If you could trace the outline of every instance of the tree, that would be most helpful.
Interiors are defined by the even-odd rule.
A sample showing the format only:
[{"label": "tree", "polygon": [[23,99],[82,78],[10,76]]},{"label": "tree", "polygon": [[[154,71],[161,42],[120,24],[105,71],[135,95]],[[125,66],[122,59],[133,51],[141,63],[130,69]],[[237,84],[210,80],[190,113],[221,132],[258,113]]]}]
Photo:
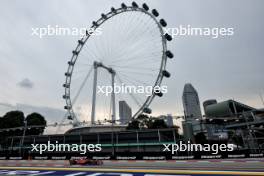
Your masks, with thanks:
[{"label": "tree", "polygon": [[37,113],[31,113],[33,114],[29,114],[26,118],[27,126],[41,126],[43,127],[32,128],[28,129],[26,133],[28,135],[38,135],[43,133],[46,125],[47,123],[45,119],[41,114]]},{"label": "tree", "polygon": [[132,130],[139,129],[139,123],[141,123],[137,120],[133,120],[128,124],[127,128],[128,130]]},{"label": "tree", "polygon": [[9,111],[11,112],[7,112],[2,118],[2,120],[0,128],[12,128],[24,126],[24,113],[20,111]]},{"label": "tree", "polygon": [[[23,134],[23,128],[25,125],[25,120],[24,113],[20,111],[9,111],[11,112],[7,112],[3,117],[0,117],[0,130],[3,129],[7,129],[0,132],[0,142],[2,142],[7,138],[11,136],[22,136]],[[26,135],[37,135],[42,134],[44,130],[46,125],[46,121],[44,117],[41,115],[37,113],[33,113],[29,115],[28,115],[26,119],[27,123],[27,126],[32,126],[36,125],[43,126],[43,127],[27,129],[26,131]],[[7,128],[16,128],[18,127],[22,127],[15,130],[14,129],[10,130]]]},{"label": "tree", "polygon": [[24,113],[20,111],[9,111],[11,112],[7,112],[4,116],[0,118],[0,129],[7,129],[0,132],[0,143],[4,143],[7,138],[11,136],[18,136],[22,135],[23,131],[23,129],[12,130],[8,130],[8,128],[13,128],[20,127],[24,126]]},{"label": "tree", "polygon": [[148,128],[151,129],[159,129],[168,128],[167,124],[165,123],[164,119],[160,119],[152,118],[148,124]]},{"label": "tree", "polygon": [[149,116],[144,114],[140,114],[137,118],[139,120],[144,121],[150,118],[149,117]]},{"label": "tree", "polygon": [[162,119],[154,117],[150,117],[144,114],[140,114],[137,119],[132,120],[129,124],[127,128],[128,129],[157,129],[168,128],[167,124],[165,123],[164,119]]}]

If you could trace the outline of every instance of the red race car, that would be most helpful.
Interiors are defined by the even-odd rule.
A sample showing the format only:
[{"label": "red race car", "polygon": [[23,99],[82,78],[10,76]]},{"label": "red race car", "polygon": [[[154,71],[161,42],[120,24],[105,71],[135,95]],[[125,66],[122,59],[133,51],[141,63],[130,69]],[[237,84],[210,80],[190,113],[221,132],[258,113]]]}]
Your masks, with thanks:
[{"label": "red race car", "polygon": [[102,165],[103,163],[103,161],[94,159],[82,158],[78,159],[70,159],[69,161],[70,165]]}]

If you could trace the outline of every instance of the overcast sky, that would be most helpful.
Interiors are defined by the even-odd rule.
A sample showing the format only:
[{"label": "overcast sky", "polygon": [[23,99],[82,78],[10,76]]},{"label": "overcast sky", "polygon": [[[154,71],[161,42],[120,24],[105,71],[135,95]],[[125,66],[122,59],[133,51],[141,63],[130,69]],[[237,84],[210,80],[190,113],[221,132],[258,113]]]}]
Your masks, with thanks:
[{"label": "overcast sky", "polygon": [[[152,106],[155,114],[183,114],[181,98],[184,84],[190,82],[197,89],[201,103],[205,100],[214,98],[220,101],[234,99],[258,108],[263,107],[259,94],[264,95],[264,79],[263,75],[264,57],[264,35],[263,31],[264,25],[264,1],[260,0],[243,1],[237,0],[232,1],[226,0],[217,1],[205,0],[180,1],[176,0],[147,0],[149,7],[158,9],[161,15],[168,23],[168,27],[176,28],[180,25],[190,25],[194,27],[219,27],[234,28],[234,35],[215,39],[205,36],[183,36],[177,37],[167,46],[175,55],[174,59],[168,62],[168,69],[171,73],[171,78],[166,80],[162,83],[168,86],[168,93],[153,102]],[[67,68],[67,63],[79,37],[75,36],[56,36],[40,38],[31,35],[33,28],[58,25],[64,27],[89,27],[92,21],[98,19],[101,13],[108,12],[111,6],[119,7],[122,1],[116,0],[41,0],[1,0],[0,5],[0,79],[1,83],[0,90],[0,103],[16,105],[18,103],[34,106],[57,108],[63,110],[64,101],[61,97],[63,93],[64,73]],[[137,1],[140,5],[143,1]],[[131,1],[124,1],[130,4]]]}]

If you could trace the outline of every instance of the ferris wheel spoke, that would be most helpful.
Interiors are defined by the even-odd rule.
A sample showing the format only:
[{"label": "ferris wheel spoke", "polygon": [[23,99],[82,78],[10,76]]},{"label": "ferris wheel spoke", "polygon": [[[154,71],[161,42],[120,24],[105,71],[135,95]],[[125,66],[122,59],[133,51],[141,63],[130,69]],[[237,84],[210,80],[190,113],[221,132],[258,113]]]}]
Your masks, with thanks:
[{"label": "ferris wheel spoke", "polygon": [[[156,54],[149,53],[151,54],[146,55],[148,54],[143,55],[145,54],[141,55],[133,56],[133,57],[131,56],[130,58],[124,59],[126,61],[125,64],[128,65],[126,64],[138,63],[140,61],[158,61],[162,60],[157,56],[162,54],[158,53],[154,53]],[[120,61],[119,63],[123,63],[123,60],[122,62]],[[148,64],[152,64],[150,63],[148,62]]]},{"label": "ferris wheel spoke", "polygon": [[[117,70],[117,72],[124,76],[125,76],[132,79],[139,80],[139,84],[140,83],[144,85],[152,85],[147,83],[154,81],[154,79],[150,79],[150,77],[157,76],[156,74],[147,73],[143,72],[137,72],[129,71]],[[139,79],[145,79],[144,81],[140,81]],[[140,74],[140,78],[139,76]]]},{"label": "ferris wheel spoke", "polygon": [[[127,41],[126,37],[127,37],[129,29],[131,29],[131,25],[132,26],[131,24],[133,24],[136,26],[138,26],[134,24],[136,22],[138,22],[138,14],[135,14],[135,16],[133,19],[132,15],[129,15],[129,19],[127,20],[126,21],[124,25],[120,25],[122,26],[120,30],[121,32],[120,31],[121,38],[124,40],[119,40],[118,44],[118,48],[123,48],[124,43],[123,42],[123,41]],[[122,24],[121,20],[120,23],[121,24]]]},{"label": "ferris wheel spoke", "polygon": [[143,70],[139,71],[135,70],[136,71],[126,70],[122,70],[118,69],[118,72],[127,73],[137,74],[143,76],[152,76],[157,75],[152,72],[143,72]]},{"label": "ferris wheel spoke", "polygon": [[143,53],[142,52],[147,50],[145,49],[152,51],[150,50],[157,49],[154,44],[158,42],[159,42],[159,40],[154,38],[150,38],[146,41],[143,40],[145,39],[139,38],[136,40],[136,38],[137,37],[132,36],[134,37],[130,37],[134,39],[135,39],[135,41],[126,41],[128,45],[126,48],[126,49],[130,49],[130,52],[131,54],[135,52],[139,53]]},{"label": "ferris wheel spoke", "polygon": [[[144,43],[140,41],[138,41],[133,44],[134,45],[129,45],[128,43],[128,45],[125,49],[120,51],[117,56],[116,54],[115,57],[113,61],[116,62],[117,62],[123,59],[124,58],[128,58],[126,57],[133,55],[131,56],[136,55],[141,55],[147,52],[145,51],[151,48],[147,46],[142,46]],[[129,56],[128,54],[129,52]],[[146,45],[146,42],[145,43]],[[125,46],[125,43],[124,44]]]},{"label": "ferris wheel spoke", "polygon": [[147,73],[134,72],[130,71],[126,71],[125,73],[130,73],[142,76],[143,73],[145,77],[146,76],[150,77],[157,76],[155,74]]},{"label": "ferris wheel spoke", "polygon": [[89,62],[87,64],[93,65],[91,63],[91,60],[93,61],[98,59],[100,57],[98,56],[97,55],[94,51],[93,53],[93,49],[89,49],[85,48],[83,50],[84,55],[88,57],[87,58],[91,59],[89,60],[88,59],[85,61]]},{"label": "ferris wheel spoke", "polygon": [[[134,40],[136,38],[132,36],[135,35],[137,29],[137,32],[139,31],[142,35],[142,31],[138,30],[138,29],[142,29],[142,25],[143,27],[147,27],[147,25],[151,22],[151,18],[148,19],[147,22],[142,21],[141,17],[140,19],[139,19],[136,21],[140,24],[139,25],[135,25],[131,28],[130,29],[127,33],[128,35],[127,34],[127,39],[129,40],[133,39],[132,41],[136,41]],[[139,26],[141,27],[136,27]],[[131,38],[132,37],[134,38]]]},{"label": "ferris wheel spoke", "polygon": [[118,74],[123,75],[125,79],[131,80],[130,81],[140,85],[148,86],[152,85],[151,84],[144,82],[134,78],[135,77],[129,76],[129,75],[119,71]]},{"label": "ferris wheel spoke", "polygon": [[102,59],[105,58],[104,49],[103,52],[101,48],[105,47],[101,44],[101,47],[99,47],[98,42],[98,40],[95,40],[94,43],[96,52],[97,50],[99,54],[100,53],[99,57],[97,57],[97,61],[98,59],[101,63],[102,61]]},{"label": "ferris wheel spoke", "polygon": [[119,63],[119,64],[124,62],[126,63],[131,62],[136,60],[136,61],[140,59],[140,58],[155,57],[155,55],[157,55],[156,58],[159,59],[160,60],[159,56],[158,58],[157,57],[158,55],[162,55],[160,53],[162,52],[158,52],[155,54],[150,54],[152,53],[146,54],[144,54],[140,53],[132,55],[128,57],[126,56],[128,55],[123,55],[127,57],[123,58],[121,58],[117,59],[110,63],[113,64]]},{"label": "ferris wheel spoke", "polygon": [[88,72],[91,66],[92,68],[92,65],[87,66],[89,65],[85,66],[81,64],[79,66],[80,68],[79,69],[74,71],[74,74],[82,74],[87,72],[87,70]]},{"label": "ferris wheel spoke", "polygon": [[81,65],[81,66],[85,66],[87,68],[86,66],[92,66],[92,64],[85,63],[81,62],[77,63]]},{"label": "ferris wheel spoke", "polygon": [[117,67],[119,69],[133,69],[133,70],[137,69],[146,70],[153,71],[157,71],[160,69],[155,69],[151,68],[147,67],[149,68],[145,67],[137,67],[133,66],[135,67],[131,66],[125,66],[111,65],[112,66],[116,68]]},{"label": "ferris wheel spoke", "polygon": [[85,78],[82,83],[75,96],[73,99],[72,104],[76,104],[75,103],[78,98],[80,94],[88,79],[93,69],[93,67],[91,67]]},{"label": "ferris wheel spoke", "polygon": [[101,56],[97,54],[100,54],[94,51],[96,51],[95,47],[96,49],[96,45],[93,45],[93,47],[89,45],[88,47],[87,45],[87,49],[85,46],[84,51],[86,51],[88,53],[92,54],[87,56],[91,56],[92,60],[91,58],[92,62],[95,60],[99,60]]},{"label": "ferris wheel spoke", "polygon": [[[134,54],[135,55],[139,57],[141,56],[142,57],[144,55],[148,55],[145,53],[143,52],[147,50],[145,49],[149,49],[149,47],[145,46],[147,47],[139,47],[143,44],[139,43],[138,45],[134,45],[134,47],[128,46],[130,47],[130,51],[128,52],[126,50],[122,53],[121,53],[116,57],[119,59],[114,58],[117,60],[113,60],[112,64],[113,63],[114,63],[122,61],[123,57],[125,57],[127,61],[128,60],[130,59],[127,57],[127,53],[131,53],[132,54],[130,54],[132,58]],[[155,51],[156,55],[157,54],[163,53],[160,51]],[[149,53],[147,54],[152,54],[153,53]]]},{"label": "ferris wheel spoke", "polygon": [[127,66],[127,64],[133,64],[138,65],[142,63],[144,64],[148,63],[149,65],[152,64],[156,64],[161,62],[161,59],[159,58],[154,58],[151,56],[149,57],[144,57],[144,59],[139,60],[135,60],[134,62],[134,59],[132,63],[131,60],[128,60],[124,66]]},{"label": "ferris wheel spoke", "polygon": [[97,61],[103,62],[101,61],[105,58],[106,54],[105,53],[106,49],[105,49],[106,47],[104,43],[102,43],[101,36],[99,35],[97,36],[94,36],[94,38],[96,37],[97,39],[96,41],[95,38],[92,42],[91,44],[93,44],[93,48],[87,48],[89,52],[90,50],[91,52],[96,51],[98,52],[94,52],[94,56],[95,55],[97,57],[93,58]]},{"label": "ferris wheel spoke", "polygon": [[[122,40],[126,42],[126,43],[122,43],[122,46],[121,47],[125,44],[125,45],[129,45],[129,43],[135,43],[135,40],[133,39],[137,38],[134,36],[138,35],[134,33],[136,32],[132,32],[131,34],[131,27],[130,30],[122,32],[124,33],[122,34],[126,34],[126,38]],[[134,28],[138,28],[139,29],[141,27],[142,23],[139,23],[139,25],[134,25]],[[136,49],[131,49],[131,53],[133,50],[133,52],[137,50],[138,48],[134,48]],[[139,20],[135,20],[138,22],[139,22]],[[124,53],[127,53],[125,50]],[[142,48],[142,44],[141,46],[140,48]]]},{"label": "ferris wheel spoke", "polygon": [[136,35],[135,30],[131,31],[130,33],[131,35],[128,34],[128,41],[132,43],[134,43],[134,42],[139,40],[140,38],[146,34],[147,31],[149,35],[150,30],[151,31],[149,27],[148,26],[151,21],[150,18],[148,21],[144,23],[143,21],[141,24],[144,24],[145,29],[141,30],[142,31],[138,30],[138,32]]},{"label": "ferris wheel spoke", "polygon": [[[137,107],[141,107],[143,103],[138,102],[140,101],[133,95],[134,94],[128,93],[131,97],[134,102],[139,106]],[[126,85],[121,79],[117,74],[117,80],[122,84]]]},{"label": "ferris wheel spoke", "polygon": [[105,51],[103,56],[102,61],[104,61],[108,60],[110,55],[111,55],[110,52],[111,48],[110,50],[111,46],[110,48],[111,45],[109,45],[109,41],[111,41],[111,38],[109,38],[109,31],[108,33],[106,32],[105,36],[105,40],[100,40],[101,44],[99,44],[103,47],[101,48],[105,48],[102,50]]},{"label": "ferris wheel spoke", "polygon": [[[125,94],[132,99],[131,100],[135,101],[133,102],[136,103],[138,107],[142,107],[144,101],[141,96],[141,94],[134,93],[128,92]],[[128,85],[124,83],[124,86],[126,86]],[[133,86],[135,86],[134,84]]]}]

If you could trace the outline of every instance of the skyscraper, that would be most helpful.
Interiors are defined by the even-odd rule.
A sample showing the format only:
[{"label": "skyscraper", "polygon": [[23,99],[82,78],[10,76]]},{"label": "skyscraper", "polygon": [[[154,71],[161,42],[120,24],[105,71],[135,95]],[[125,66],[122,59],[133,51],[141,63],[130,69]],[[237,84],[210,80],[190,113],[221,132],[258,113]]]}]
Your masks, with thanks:
[{"label": "skyscraper", "polygon": [[200,107],[200,103],[197,91],[195,89],[190,83],[186,83],[184,87],[183,94],[182,98],[184,111],[185,117],[185,121],[191,123],[193,128],[194,133],[200,132],[202,127],[200,123],[200,121],[202,118],[201,110]]},{"label": "skyscraper", "polygon": [[173,125],[173,118],[171,114],[168,114],[166,117],[166,124],[169,126],[167,127],[172,127]]},{"label": "skyscraper", "polygon": [[132,112],[131,109],[126,102],[127,101],[119,101],[119,116],[120,122],[121,124],[125,124],[128,123],[132,116]]},{"label": "skyscraper", "polygon": [[166,114],[168,115],[162,115],[158,116],[159,119],[163,119],[165,123],[166,123],[168,127],[173,127],[174,123],[173,122],[173,116],[170,114]]}]

